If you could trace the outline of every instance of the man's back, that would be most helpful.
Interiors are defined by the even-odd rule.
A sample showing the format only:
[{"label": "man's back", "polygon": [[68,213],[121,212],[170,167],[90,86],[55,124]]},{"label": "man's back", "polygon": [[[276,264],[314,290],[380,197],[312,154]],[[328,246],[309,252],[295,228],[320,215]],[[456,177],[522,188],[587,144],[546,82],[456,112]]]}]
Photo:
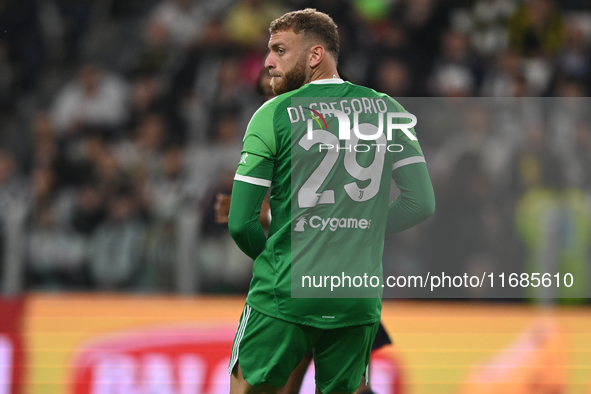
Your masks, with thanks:
[{"label": "man's back", "polygon": [[[392,169],[401,161],[424,162],[419,144],[402,131],[391,127],[388,134],[388,124],[408,123],[408,119],[387,115],[405,112],[399,104],[386,95],[335,78],[316,81],[269,101],[253,116],[244,140],[243,162],[239,166],[237,174],[256,178],[256,174],[249,173],[248,155],[261,156],[273,162],[270,205],[273,218],[265,248],[255,261],[252,281],[247,303],[260,312],[287,321],[323,328],[332,328],[378,322],[381,308],[382,274],[381,263],[388,208]],[[359,139],[357,134],[374,137],[370,139]]]}]

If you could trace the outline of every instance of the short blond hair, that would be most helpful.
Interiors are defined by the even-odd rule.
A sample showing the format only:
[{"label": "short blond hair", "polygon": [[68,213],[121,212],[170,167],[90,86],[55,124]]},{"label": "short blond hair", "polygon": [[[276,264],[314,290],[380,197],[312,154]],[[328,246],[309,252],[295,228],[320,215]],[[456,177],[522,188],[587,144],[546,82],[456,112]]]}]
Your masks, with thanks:
[{"label": "short blond hair", "polygon": [[334,57],[335,61],[338,61],[339,47],[339,42],[338,29],[332,18],[328,15],[311,8],[290,12],[285,14],[272,22],[269,29],[270,34],[282,31],[292,31],[297,34],[303,34],[311,39],[319,40],[324,46],[326,50]]}]

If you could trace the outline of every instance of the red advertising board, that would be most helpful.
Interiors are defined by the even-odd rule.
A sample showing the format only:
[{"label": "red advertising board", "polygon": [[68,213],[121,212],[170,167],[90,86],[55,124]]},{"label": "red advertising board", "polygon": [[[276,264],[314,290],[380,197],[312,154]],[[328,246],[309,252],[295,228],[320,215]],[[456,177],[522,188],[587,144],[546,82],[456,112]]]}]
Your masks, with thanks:
[{"label": "red advertising board", "polygon": [[22,332],[21,328],[22,324],[24,302],[22,298],[16,298],[12,299],[0,299],[0,394],[20,394],[22,391],[22,383],[24,372],[24,357],[22,336]]},{"label": "red advertising board", "polygon": [[[122,333],[95,341],[82,346],[73,360],[73,368],[72,394],[133,394],[140,393],[163,394],[225,394],[229,392],[229,377],[228,368],[234,331],[231,327],[214,328],[186,327],[169,329],[154,329],[146,331]],[[389,394],[400,393],[399,376],[394,360],[389,357],[376,354],[372,361],[372,384],[380,388],[380,393]],[[314,393],[313,366],[306,375],[301,394]]]},{"label": "red advertising board", "polygon": [[140,332],[121,333],[83,345],[74,361],[73,394],[153,393],[172,394],[207,393],[211,394],[229,392],[228,366],[233,331],[228,329],[175,328],[177,329],[156,329]]}]

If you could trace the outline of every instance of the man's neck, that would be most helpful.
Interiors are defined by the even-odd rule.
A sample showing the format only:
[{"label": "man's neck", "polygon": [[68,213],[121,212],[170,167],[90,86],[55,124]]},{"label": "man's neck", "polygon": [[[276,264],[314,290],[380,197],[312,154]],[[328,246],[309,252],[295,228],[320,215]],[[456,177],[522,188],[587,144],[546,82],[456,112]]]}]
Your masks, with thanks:
[{"label": "man's neck", "polygon": [[328,79],[335,78],[340,78],[336,69],[337,68],[325,68],[327,69],[315,68],[311,73],[309,78],[308,79],[307,83],[312,82],[318,80]]}]

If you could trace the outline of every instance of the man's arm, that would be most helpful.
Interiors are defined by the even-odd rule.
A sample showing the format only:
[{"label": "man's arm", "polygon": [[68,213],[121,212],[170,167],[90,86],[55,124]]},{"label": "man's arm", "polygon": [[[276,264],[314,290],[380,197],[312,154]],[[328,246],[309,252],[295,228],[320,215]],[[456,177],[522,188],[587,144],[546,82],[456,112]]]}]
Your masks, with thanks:
[{"label": "man's arm", "polygon": [[422,222],[428,218],[434,213],[435,207],[435,198],[427,167],[425,163],[416,163],[400,167],[393,171],[393,178],[401,193],[389,206],[388,213],[388,219],[386,231],[389,234],[400,232],[412,227]]},{"label": "man's arm", "polygon": [[[216,202],[214,208],[216,216],[216,223],[228,223],[228,217],[230,208],[231,200],[231,196],[227,194],[218,194],[216,197]],[[268,228],[270,225],[271,218],[269,201],[263,200],[261,207],[261,210],[259,218],[261,224],[264,228]]]},{"label": "man's arm", "polygon": [[232,237],[240,249],[247,255],[254,260],[263,251],[266,240],[266,236],[259,218],[261,210],[261,204],[267,191],[267,187],[255,185],[241,181],[235,180],[233,185],[232,194],[228,219],[228,227]]},{"label": "man's arm", "polygon": [[[228,227],[231,235],[239,248],[250,257],[254,259],[263,251],[266,241],[266,237],[259,219],[261,205],[267,190],[271,185],[271,180],[273,175],[274,161],[265,157],[243,151],[243,157],[239,165],[234,179],[228,219]],[[249,141],[245,141],[245,148],[249,145]]]}]

